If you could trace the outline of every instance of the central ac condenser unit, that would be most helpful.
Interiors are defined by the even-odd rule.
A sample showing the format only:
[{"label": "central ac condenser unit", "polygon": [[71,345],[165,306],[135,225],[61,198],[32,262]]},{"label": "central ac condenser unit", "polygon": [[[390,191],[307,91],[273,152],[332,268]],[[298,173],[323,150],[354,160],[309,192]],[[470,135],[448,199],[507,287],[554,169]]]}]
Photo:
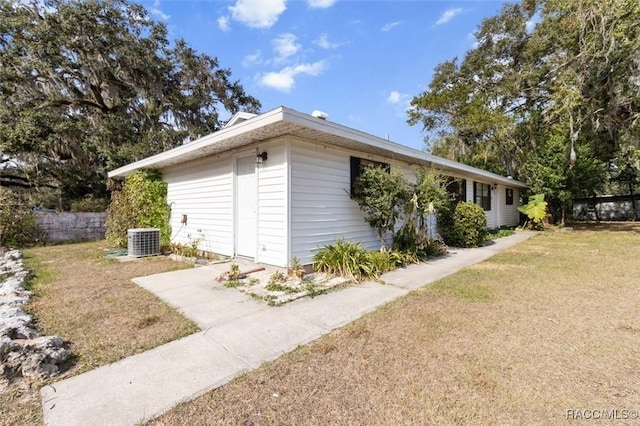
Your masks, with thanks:
[{"label": "central ac condenser unit", "polygon": [[129,229],[127,233],[128,235],[128,256],[137,257],[151,256],[160,254],[160,230],[156,228],[137,228],[133,229]]}]

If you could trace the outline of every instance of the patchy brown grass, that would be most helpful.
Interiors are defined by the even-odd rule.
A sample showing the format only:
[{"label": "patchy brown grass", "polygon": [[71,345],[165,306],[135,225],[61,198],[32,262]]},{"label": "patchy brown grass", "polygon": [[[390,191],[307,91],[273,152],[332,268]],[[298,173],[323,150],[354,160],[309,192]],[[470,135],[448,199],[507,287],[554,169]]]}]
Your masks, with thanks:
[{"label": "patchy brown grass", "polygon": [[568,225],[575,230],[584,231],[610,231],[614,232],[618,231],[627,232],[640,232],[640,222],[621,222],[579,222]]},{"label": "patchy brown grass", "polygon": [[587,227],[580,231],[546,232],[503,253],[387,305],[349,325],[175,409],[150,423],[155,425],[264,424],[347,424],[351,425],[414,424],[570,424],[566,410],[589,409],[640,409],[640,263],[640,236],[635,225],[625,225],[631,229],[608,232]]},{"label": "patchy brown grass", "polygon": [[[198,327],[151,294],[131,282],[131,278],[188,267],[188,264],[180,263],[161,257],[145,258],[130,262],[121,262],[103,257],[110,249],[102,242],[94,242],[33,248],[24,251],[25,265],[36,274],[31,283],[34,296],[26,308],[36,319],[40,335],[60,335],[74,354],[64,373],[53,381],[81,373],[163,344],[197,331]],[[38,386],[34,385],[29,389],[13,388],[10,394],[0,395],[0,424],[22,424],[29,425],[42,423]]]}]

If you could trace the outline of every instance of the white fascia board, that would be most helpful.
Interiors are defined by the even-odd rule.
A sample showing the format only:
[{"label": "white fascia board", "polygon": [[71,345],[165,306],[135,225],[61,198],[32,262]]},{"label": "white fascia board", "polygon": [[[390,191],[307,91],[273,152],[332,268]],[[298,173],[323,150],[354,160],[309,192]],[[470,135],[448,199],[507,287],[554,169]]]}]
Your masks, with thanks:
[{"label": "white fascia board", "polygon": [[435,166],[440,166],[458,171],[462,174],[466,174],[483,178],[492,182],[501,183],[511,187],[524,188],[528,186],[522,182],[480,169],[436,156],[378,137],[344,126],[289,109],[283,107],[284,119],[295,123],[299,125],[353,140],[379,149],[389,151],[403,156],[415,158],[417,160],[429,163]]},{"label": "white fascia board", "polygon": [[282,120],[281,108],[280,107],[229,127],[224,128],[194,141],[132,163],[111,171],[107,174],[109,178],[118,177],[123,177],[138,169],[151,168],[158,168],[159,165],[197,151],[205,147],[210,146],[223,140],[231,138],[272,123]]}]

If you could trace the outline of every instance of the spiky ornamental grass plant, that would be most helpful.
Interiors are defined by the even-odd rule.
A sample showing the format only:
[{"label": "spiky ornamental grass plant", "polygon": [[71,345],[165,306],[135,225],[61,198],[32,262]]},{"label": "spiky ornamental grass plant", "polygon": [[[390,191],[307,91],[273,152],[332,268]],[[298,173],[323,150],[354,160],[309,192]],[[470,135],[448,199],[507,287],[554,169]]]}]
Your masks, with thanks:
[{"label": "spiky ornamental grass plant", "polygon": [[371,268],[369,264],[368,253],[367,249],[360,243],[355,243],[347,241],[343,239],[339,239],[333,244],[322,247],[314,256],[314,269],[333,275],[338,275],[346,277],[357,282],[371,275]]},{"label": "spiky ornamental grass plant", "polygon": [[360,242],[354,243],[339,238],[332,244],[320,248],[314,257],[314,269],[332,275],[342,276],[354,281],[359,282],[365,279],[376,279],[383,273],[409,263],[416,263],[420,260],[411,253],[392,250],[368,251]]}]

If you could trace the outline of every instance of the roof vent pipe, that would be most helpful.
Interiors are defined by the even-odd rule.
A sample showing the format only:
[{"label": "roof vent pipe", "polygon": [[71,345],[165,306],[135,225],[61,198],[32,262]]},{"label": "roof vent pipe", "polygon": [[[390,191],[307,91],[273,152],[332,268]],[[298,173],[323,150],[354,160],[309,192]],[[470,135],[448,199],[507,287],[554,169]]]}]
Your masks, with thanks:
[{"label": "roof vent pipe", "polygon": [[323,120],[327,120],[329,117],[330,116],[326,113],[318,110],[314,110],[311,115],[316,118],[322,119]]}]

